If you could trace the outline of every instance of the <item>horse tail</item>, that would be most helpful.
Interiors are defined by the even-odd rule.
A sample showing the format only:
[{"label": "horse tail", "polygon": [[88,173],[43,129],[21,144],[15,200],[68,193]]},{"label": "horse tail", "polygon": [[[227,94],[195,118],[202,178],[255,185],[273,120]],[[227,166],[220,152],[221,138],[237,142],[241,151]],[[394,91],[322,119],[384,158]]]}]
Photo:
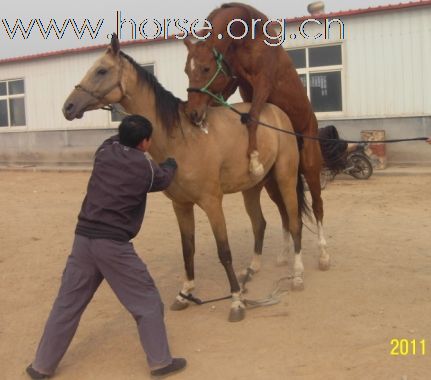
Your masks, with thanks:
[{"label": "horse tail", "polygon": [[311,212],[309,204],[306,197],[306,193],[305,189],[303,176],[302,176],[300,171],[298,171],[297,186],[297,193],[298,209],[298,213],[301,217],[302,220],[304,215],[310,218],[311,216]]}]

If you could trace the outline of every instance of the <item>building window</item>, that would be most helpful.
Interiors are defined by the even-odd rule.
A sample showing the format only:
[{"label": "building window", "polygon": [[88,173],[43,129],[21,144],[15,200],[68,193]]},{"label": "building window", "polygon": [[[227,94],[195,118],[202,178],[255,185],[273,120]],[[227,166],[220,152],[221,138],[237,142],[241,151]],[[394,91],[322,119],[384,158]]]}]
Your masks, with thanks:
[{"label": "building window", "polygon": [[[113,105],[115,109],[111,112],[111,122],[121,122],[122,120],[125,116],[122,112],[124,112],[124,108],[118,103]],[[154,75],[154,64],[144,64],[139,66],[143,67],[146,71]]]},{"label": "building window", "polygon": [[24,86],[24,79],[16,79],[12,80],[0,81],[0,127],[26,126],[25,106],[24,93],[25,95]]},{"label": "building window", "polygon": [[342,63],[342,50],[341,45],[329,45],[327,46],[311,47],[295,49],[289,49],[288,53],[292,60],[302,82],[307,91],[308,96],[315,112],[338,112],[342,111],[342,72],[343,68]]}]

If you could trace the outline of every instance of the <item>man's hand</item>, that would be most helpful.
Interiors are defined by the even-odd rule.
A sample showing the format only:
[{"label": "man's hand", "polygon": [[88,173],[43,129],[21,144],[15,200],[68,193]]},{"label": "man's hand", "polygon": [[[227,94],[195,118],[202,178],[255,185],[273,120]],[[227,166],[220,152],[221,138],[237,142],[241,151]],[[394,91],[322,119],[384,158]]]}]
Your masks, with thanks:
[{"label": "man's hand", "polygon": [[177,168],[177,164],[175,159],[171,157],[170,157],[165,160],[165,161],[160,164],[160,166],[168,167],[172,167],[176,169]]}]

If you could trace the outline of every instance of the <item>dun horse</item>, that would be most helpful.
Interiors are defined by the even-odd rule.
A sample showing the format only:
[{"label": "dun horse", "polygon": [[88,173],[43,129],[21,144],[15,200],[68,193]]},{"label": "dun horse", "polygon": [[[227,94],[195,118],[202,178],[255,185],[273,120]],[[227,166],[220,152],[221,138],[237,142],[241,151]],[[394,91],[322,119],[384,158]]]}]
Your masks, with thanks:
[{"label": "dun horse", "polygon": [[[219,257],[229,280],[232,296],[232,301],[229,320],[234,321],[241,320],[245,314],[239,283],[234,271],[222,206],[222,198],[224,193],[242,192],[246,209],[251,219],[255,240],[255,254],[250,265],[250,270],[259,271],[265,224],[260,205],[260,193],[264,185],[281,213],[285,236],[288,230],[293,237],[295,253],[294,268],[294,287],[301,288],[303,284],[303,268],[301,252],[301,211],[305,209],[305,199],[302,183],[298,176],[299,155],[296,140],[292,135],[278,133],[267,129],[259,129],[258,135],[264,172],[261,178],[251,178],[248,172],[248,162],[246,155],[248,140],[247,131],[237,116],[228,110],[219,108],[209,108],[207,118],[212,127],[208,135],[188,121],[183,109],[184,103],[163,88],[154,76],[148,73],[121,50],[115,34],[106,52],[92,66],[64,103],[63,114],[69,120],[82,117],[86,111],[98,109],[109,104],[120,103],[128,113],[143,115],[153,123],[154,129],[150,153],[157,163],[170,156],[177,160],[178,168],[175,178],[165,193],[172,201],[180,229],[186,276],[181,292],[188,295],[194,287],[194,271],[195,235],[194,204],[198,205],[207,215],[215,237]],[[291,132],[291,124],[285,113],[275,106],[266,104],[260,116],[264,121]],[[172,307],[178,310],[187,306],[189,301],[178,295]],[[237,104],[238,109],[248,112],[250,104]]]},{"label": "dun horse", "polygon": [[[250,158],[250,168],[252,172],[259,167],[256,157],[261,150],[261,142],[256,134],[257,125],[257,120],[261,119],[263,106],[268,102],[276,105],[287,113],[295,131],[305,136],[318,137],[318,124],[305,90],[290,58],[281,46],[268,46],[265,41],[274,44],[275,40],[269,40],[263,29],[263,25],[268,19],[265,15],[248,5],[237,3],[228,3],[212,11],[207,18],[211,23],[212,27],[211,35],[206,39],[195,44],[185,40],[188,51],[187,61],[185,70],[189,78],[189,92],[186,113],[195,124],[200,125],[205,118],[207,106],[214,100],[208,93],[222,94],[226,100],[239,86],[240,94],[245,102],[251,102],[251,108],[246,119],[249,132],[249,145],[247,153]],[[321,197],[320,176],[322,164],[322,159],[319,142],[311,139],[300,138],[300,168],[309,186],[314,214],[316,219],[318,231],[318,243],[321,251],[319,262],[320,269],[327,270],[330,265],[330,258],[326,250],[326,242],[323,229],[323,203]],[[227,33],[227,25],[235,19],[244,21],[248,27],[248,33],[242,38],[232,39]],[[235,36],[243,36],[246,30],[241,22],[235,22],[230,25],[231,34]]]}]

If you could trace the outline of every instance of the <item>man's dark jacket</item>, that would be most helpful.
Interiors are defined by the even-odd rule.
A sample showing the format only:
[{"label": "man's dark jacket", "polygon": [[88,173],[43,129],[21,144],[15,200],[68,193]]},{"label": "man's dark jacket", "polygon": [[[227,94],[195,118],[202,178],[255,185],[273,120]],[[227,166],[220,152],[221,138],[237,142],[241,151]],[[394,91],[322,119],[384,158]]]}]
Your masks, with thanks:
[{"label": "man's dark jacket", "polygon": [[147,193],[166,189],[174,177],[176,166],[175,160],[167,159],[164,163],[157,165],[140,150],[125,146],[119,143],[118,134],[106,140],[96,151],[94,166],[88,185],[87,192],[81,208],[76,229],[76,234],[92,238],[101,238],[122,241],[128,241],[136,236],[140,229],[145,211]]}]

